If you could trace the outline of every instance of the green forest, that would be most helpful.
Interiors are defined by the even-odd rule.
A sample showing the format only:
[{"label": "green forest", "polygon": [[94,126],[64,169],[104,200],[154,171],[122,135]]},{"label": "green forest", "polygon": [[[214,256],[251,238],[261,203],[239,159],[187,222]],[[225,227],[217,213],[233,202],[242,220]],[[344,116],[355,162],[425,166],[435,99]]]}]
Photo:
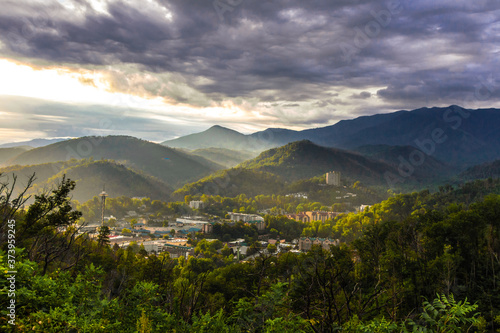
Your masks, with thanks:
[{"label": "green forest", "polygon": [[[456,187],[444,186],[434,193],[427,191],[395,195],[361,212],[346,213],[326,222],[296,223],[278,214],[266,216],[266,233],[278,233],[286,237],[306,236],[338,238],[341,244],[329,248],[315,247],[304,253],[288,251],[258,256],[250,260],[235,260],[232,251],[220,241],[194,240],[195,256],[172,258],[167,253],[147,254],[143,249],[110,247],[107,228],[102,228],[95,239],[78,232],[81,213],[71,199],[71,194],[77,184],[64,176],[51,190],[37,195],[28,207],[23,191],[14,196],[16,183],[0,184],[0,294],[0,330],[4,332],[331,332],[500,332],[500,182],[495,179],[476,181]],[[250,202],[247,197],[228,198],[204,197],[215,205],[230,206]],[[9,324],[12,286],[10,271],[15,271],[15,325]],[[157,204],[158,208],[175,212],[178,205]],[[278,200],[274,197],[261,196],[260,200]]]}]

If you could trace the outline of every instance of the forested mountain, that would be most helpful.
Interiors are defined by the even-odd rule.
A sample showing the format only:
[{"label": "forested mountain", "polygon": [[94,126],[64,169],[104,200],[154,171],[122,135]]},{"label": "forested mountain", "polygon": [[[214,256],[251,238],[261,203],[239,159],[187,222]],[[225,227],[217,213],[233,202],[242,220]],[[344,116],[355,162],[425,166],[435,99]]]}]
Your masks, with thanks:
[{"label": "forested mountain", "polygon": [[195,150],[188,152],[191,154],[200,156],[215,163],[222,165],[227,168],[233,167],[243,162],[252,158],[256,157],[257,153],[243,150],[234,150],[222,148],[205,148]]},{"label": "forested mountain", "polygon": [[[176,193],[195,194],[202,192],[204,186],[212,190],[211,182],[219,190],[221,195],[237,195],[239,189],[244,194],[259,193],[257,186],[261,186],[262,193],[269,193],[269,189],[283,189],[297,181],[322,176],[331,171],[341,172],[343,183],[352,184],[358,181],[368,186],[376,186],[380,188],[409,191],[421,189],[427,186],[436,186],[442,184],[452,176],[456,174],[456,170],[412,147],[396,147],[383,145],[377,146],[366,146],[358,149],[360,153],[319,146],[306,139],[277,148],[273,148],[263,152],[253,159],[244,162],[237,166],[237,170],[243,169],[262,172],[273,175],[277,178],[268,184],[257,181],[253,184],[250,178],[244,186],[240,177],[232,177],[220,172],[196,182],[187,185]],[[407,159],[416,150],[424,159],[422,165],[412,166],[409,171],[407,163],[403,165],[400,158]],[[244,172],[241,177],[255,177],[259,180],[259,176]],[[220,183],[227,184],[222,188],[216,184]],[[293,190],[301,186],[293,186],[288,189]],[[276,182],[283,184],[278,187]]]},{"label": "forested mountain", "polygon": [[17,176],[18,185],[25,185],[30,176],[35,174],[36,178],[32,188],[28,193],[31,195],[37,194],[51,188],[55,187],[65,174],[67,179],[68,178],[76,182],[76,188],[72,193],[73,199],[82,202],[89,200],[100,194],[104,186],[109,196],[114,197],[124,196],[131,197],[148,197],[159,200],[168,200],[172,189],[166,184],[150,176],[136,172],[124,166],[111,161],[72,160],[67,162],[60,162],[48,163],[31,166],[15,166],[0,169],[0,173],[3,181],[12,181],[14,175]]},{"label": "forested mountain", "polygon": [[411,155],[418,164],[414,166],[414,176],[418,179],[425,180],[428,184],[442,182],[443,180],[447,180],[458,172],[456,168],[441,161],[431,156],[427,155],[419,149],[411,146],[372,145],[360,146],[354,150],[366,157],[384,162],[396,168],[397,168],[401,165],[402,161],[409,161]]},{"label": "forested mountain", "polygon": [[341,172],[344,179],[348,179],[353,182],[358,180],[366,184],[375,185],[381,184],[385,182],[384,176],[385,172],[389,171],[397,173],[396,169],[384,162],[369,159],[358,154],[338,149],[319,146],[307,140],[295,142],[278,148],[274,148],[264,152],[254,159],[245,162],[239,165],[239,167],[255,170],[264,171],[277,175],[290,182],[322,175],[330,171],[337,171]]},{"label": "forested mountain", "polygon": [[461,173],[457,178],[461,180],[481,179],[492,178],[500,178],[500,159],[495,161],[474,166]]},{"label": "forested mountain", "polygon": [[31,147],[23,146],[19,147],[9,148],[0,148],[0,166],[3,165],[8,161],[18,155],[22,153],[31,149]]},{"label": "forested mountain", "polygon": [[162,142],[162,144],[170,147],[192,149],[209,148],[213,147],[218,148],[224,148],[234,150],[262,150],[262,149],[253,138],[230,129],[216,125],[203,132],[185,136],[175,139]]},{"label": "forested mountain", "polygon": [[[418,148],[442,161],[446,161],[450,164],[459,167],[469,166],[481,162],[490,161],[500,157],[500,109],[486,109],[470,110],[455,106],[442,108],[423,108],[410,111],[400,111],[392,113],[365,116],[350,120],[343,120],[334,125],[316,129],[305,130],[300,132],[300,137],[324,146],[351,149],[359,146],[380,144],[387,145],[412,146]],[[274,137],[275,142],[280,140],[280,133],[276,132]]]},{"label": "forested mountain", "polygon": [[241,168],[233,168],[217,172],[196,182],[184,185],[183,187],[175,191],[174,194],[178,199],[182,199],[186,195],[200,195],[204,194],[209,195],[236,196],[240,194],[244,194],[249,196],[253,196],[261,194],[278,194],[282,192],[285,187],[284,181],[274,174],[260,171]]},{"label": "forested mountain", "polygon": [[96,160],[105,159],[114,160],[126,166],[143,172],[159,179],[174,187],[182,185],[190,181],[194,181],[224,167],[200,157],[188,154],[179,150],[131,137],[125,136],[110,136],[106,137],[87,137],[65,141],[25,152],[9,161],[10,164],[28,165],[61,161],[67,161],[73,158],[79,159],[92,157]]},{"label": "forested mountain", "polygon": [[354,119],[341,121],[336,124],[326,127],[297,131],[275,128],[259,132],[246,136],[237,132],[216,126],[204,132],[168,141],[171,145],[193,149],[211,147],[263,151],[271,147],[278,147],[294,141],[307,140],[322,146],[349,149],[367,145],[380,145],[411,146],[420,149],[425,153],[454,167],[463,168],[483,162],[487,162],[500,158],[500,109],[486,109],[470,110],[456,106],[446,107],[422,108],[411,111],[399,111],[391,113],[359,117]]}]

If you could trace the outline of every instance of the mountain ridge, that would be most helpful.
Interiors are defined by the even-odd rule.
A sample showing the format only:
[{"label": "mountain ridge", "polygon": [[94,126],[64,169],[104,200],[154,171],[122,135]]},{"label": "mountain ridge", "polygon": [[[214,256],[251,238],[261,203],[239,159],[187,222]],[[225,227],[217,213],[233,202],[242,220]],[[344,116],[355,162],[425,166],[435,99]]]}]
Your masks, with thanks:
[{"label": "mountain ridge", "polygon": [[388,171],[393,172],[397,172],[395,168],[386,163],[373,160],[365,157],[359,154],[334,148],[320,146],[309,140],[302,140],[293,142],[281,147],[269,149],[253,159],[242,163],[237,167],[262,171],[281,176],[282,178],[291,182],[314,177],[319,176],[331,171],[341,172],[343,179],[357,180],[370,185],[378,185],[384,181],[384,173]]},{"label": "mountain ridge", "polygon": [[153,199],[164,200],[168,199],[173,190],[168,185],[155,178],[145,174],[140,173],[116,162],[105,160],[94,161],[94,160],[82,159],[84,160],[72,160],[65,162],[56,162],[34,165],[24,166],[16,165],[0,169],[1,176],[8,179],[16,176],[18,182],[25,186],[28,179],[31,175],[35,174],[35,180],[32,187],[27,194],[32,195],[37,194],[55,186],[64,176],[76,182],[76,186],[72,194],[73,199],[83,202],[91,199],[99,194],[103,186],[106,185],[106,191],[110,197],[129,196],[127,197],[142,196],[150,197]]},{"label": "mountain ridge", "polygon": [[[463,170],[478,163],[487,162],[500,158],[500,113],[500,109],[489,108],[477,109],[468,109],[455,105],[451,105],[447,107],[427,107],[411,110],[400,110],[394,112],[363,116],[352,119],[342,120],[333,125],[299,131],[280,128],[271,128],[247,135],[227,129],[231,134],[230,138],[219,135],[215,138],[210,138],[211,129],[185,137],[178,138],[175,142],[182,143],[189,137],[189,142],[183,144],[191,149],[212,147],[217,148],[242,149],[248,147],[255,151],[262,151],[302,140],[308,140],[321,146],[351,150],[361,146],[375,145],[411,146],[420,150],[438,160],[446,161],[452,166]],[[432,142],[432,149],[425,150],[425,144],[435,136],[440,142]]]},{"label": "mountain ridge", "polygon": [[118,161],[126,166],[135,170],[140,170],[157,178],[174,187],[181,186],[186,183],[199,179],[223,167],[200,156],[190,155],[181,151],[147,141],[128,136],[110,136],[106,137],[86,137],[55,143],[51,145],[34,149],[23,153],[10,160],[9,164],[27,165],[69,160],[73,158],[79,159],[92,157],[96,160],[105,159]]}]

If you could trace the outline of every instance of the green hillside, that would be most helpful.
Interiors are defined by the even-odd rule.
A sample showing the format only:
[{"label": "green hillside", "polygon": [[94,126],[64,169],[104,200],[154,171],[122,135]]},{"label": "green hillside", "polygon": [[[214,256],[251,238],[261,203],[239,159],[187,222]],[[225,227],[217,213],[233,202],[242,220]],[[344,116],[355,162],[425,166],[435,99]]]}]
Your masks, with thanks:
[{"label": "green hillside", "polygon": [[109,136],[107,137],[85,137],[61,142],[28,151],[10,160],[8,164],[28,165],[70,160],[72,158],[79,159],[92,157],[96,160],[105,159],[114,160],[130,168],[141,171],[157,178],[177,188],[188,182],[197,180],[223,167],[200,156],[193,156],[178,150],[136,138],[125,136]]},{"label": "green hillside", "polygon": [[386,171],[396,172],[393,167],[384,162],[372,160],[357,154],[337,149],[318,146],[307,140],[294,142],[278,148],[271,149],[262,153],[254,159],[240,164],[238,167],[268,172],[277,175],[290,182],[310,178],[321,175],[331,170],[340,171],[343,179],[348,179],[352,181],[360,181],[366,184],[373,185],[381,184],[385,182],[384,175]]},{"label": "green hillside", "polygon": [[207,148],[203,149],[199,149],[189,152],[195,155],[200,156],[215,163],[222,165],[227,168],[233,167],[245,161],[256,157],[257,154],[249,151],[241,150],[234,150],[222,148]]},{"label": "green hillside", "polygon": [[494,178],[500,178],[500,160],[496,160],[496,161],[488,163],[484,163],[470,168],[460,174],[457,178],[463,180],[479,179]]},{"label": "green hillside", "polygon": [[4,148],[0,148],[0,165],[4,164],[11,159],[22,153],[31,149],[31,147],[24,146],[22,147]]},{"label": "green hillside", "polygon": [[19,183],[25,184],[28,178],[34,174],[36,175],[36,182],[41,183],[45,182],[50,178],[64,170],[65,170],[73,166],[78,165],[82,163],[82,161],[76,160],[75,159],[65,162],[44,163],[42,164],[22,166],[20,165],[16,165],[0,168],[0,174],[2,174],[2,177],[7,177],[11,178],[12,175],[16,175]]},{"label": "green hillside", "polygon": [[[447,179],[451,176],[457,173],[457,169],[431,156],[427,155],[417,148],[410,146],[371,145],[367,145],[356,148],[355,151],[366,157],[384,162],[396,168],[402,163],[402,159],[408,161],[410,160],[410,156],[417,160],[419,165],[414,167],[414,177],[418,179],[425,179],[430,183],[443,181]],[[421,157],[423,157],[421,165],[419,159]]]},{"label": "green hillside", "polygon": [[61,162],[49,163],[32,166],[19,166],[4,168],[0,169],[3,180],[12,179],[13,175],[17,175],[19,184],[25,185],[28,177],[34,173],[36,174],[36,180],[32,188],[27,194],[35,194],[46,189],[52,188],[61,180],[64,175],[70,179],[76,181],[76,188],[72,193],[73,199],[83,202],[88,200],[99,194],[105,185],[107,194],[111,197],[117,197],[121,196],[134,197],[149,197],[153,199],[167,200],[172,190],[169,186],[158,180],[146,175],[138,173],[122,165],[109,161],[72,160],[68,162]]},{"label": "green hillside", "polygon": [[253,196],[261,194],[278,194],[282,192],[284,188],[284,183],[276,176],[269,173],[254,170],[250,170],[239,168],[234,168],[217,172],[194,183],[188,184],[173,193],[179,199],[183,199],[185,195],[198,195],[202,194],[211,195],[218,195],[232,197],[242,194]]}]

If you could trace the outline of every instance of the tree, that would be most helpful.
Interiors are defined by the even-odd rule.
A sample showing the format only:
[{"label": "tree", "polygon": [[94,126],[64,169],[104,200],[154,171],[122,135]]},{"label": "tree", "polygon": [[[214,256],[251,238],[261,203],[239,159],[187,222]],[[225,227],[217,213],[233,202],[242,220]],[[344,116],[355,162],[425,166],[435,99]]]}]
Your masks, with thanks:
[{"label": "tree", "polygon": [[99,245],[102,246],[108,246],[110,242],[109,240],[110,230],[108,226],[101,226],[99,229],[99,233],[97,239]]},{"label": "tree", "polygon": [[[75,188],[75,182],[63,176],[61,181],[54,190],[35,195],[35,202],[28,209],[26,213],[18,223],[18,227],[16,235],[17,245],[24,246],[28,249],[28,257],[33,260],[43,263],[43,274],[45,274],[50,264],[58,259],[67,255],[75,244],[77,238],[81,238],[79,231],[81,227],[77,225],[77,221],[81,217],[82,213],[78,211],[74,211],[70,203],[69,193]],[[70,266],[74,265],[80,258],[80,252],[78,252],[73,262]]]},{"label": "tree", "polygon": [[322,206],[320,202],[315,202],[311,204],[310,209],[314,211],[320,210],[321,206]]},{"label": "tree", "polygon": [[269,243],[267,247],[268,252],[273,254],[274,253],[277,251],[277,246],[274,244]]},{"label": "tree", "polygon": [[234,255],[233,250],[230,248],[229,248],[227,244],[225,244],[221,251],[221,254],[225,257],[232,255]]},{"label": "tree", "polygon": [[[14,193],[17,181],[17,176],[13,175],[13,180],[11,185],[7,182],[0,182],[0,244],[6,244],[6,239],[8,235],[7,229],[7,225],[9,221],[13,220],[18,210],[22,208],[29,199],[31,197],[24,197],[33,184],[36,179],[35,174],[34,174],[27,179],[27,184],[23,190],[16,196],[14,196]],[[1,173],[0,177],[2,177]]]},{"label": "tree", "polygon": [[105,225],[109,227],[116,227],[116,219],[114,218],[110,218],[106,223],[105,221]]}]

